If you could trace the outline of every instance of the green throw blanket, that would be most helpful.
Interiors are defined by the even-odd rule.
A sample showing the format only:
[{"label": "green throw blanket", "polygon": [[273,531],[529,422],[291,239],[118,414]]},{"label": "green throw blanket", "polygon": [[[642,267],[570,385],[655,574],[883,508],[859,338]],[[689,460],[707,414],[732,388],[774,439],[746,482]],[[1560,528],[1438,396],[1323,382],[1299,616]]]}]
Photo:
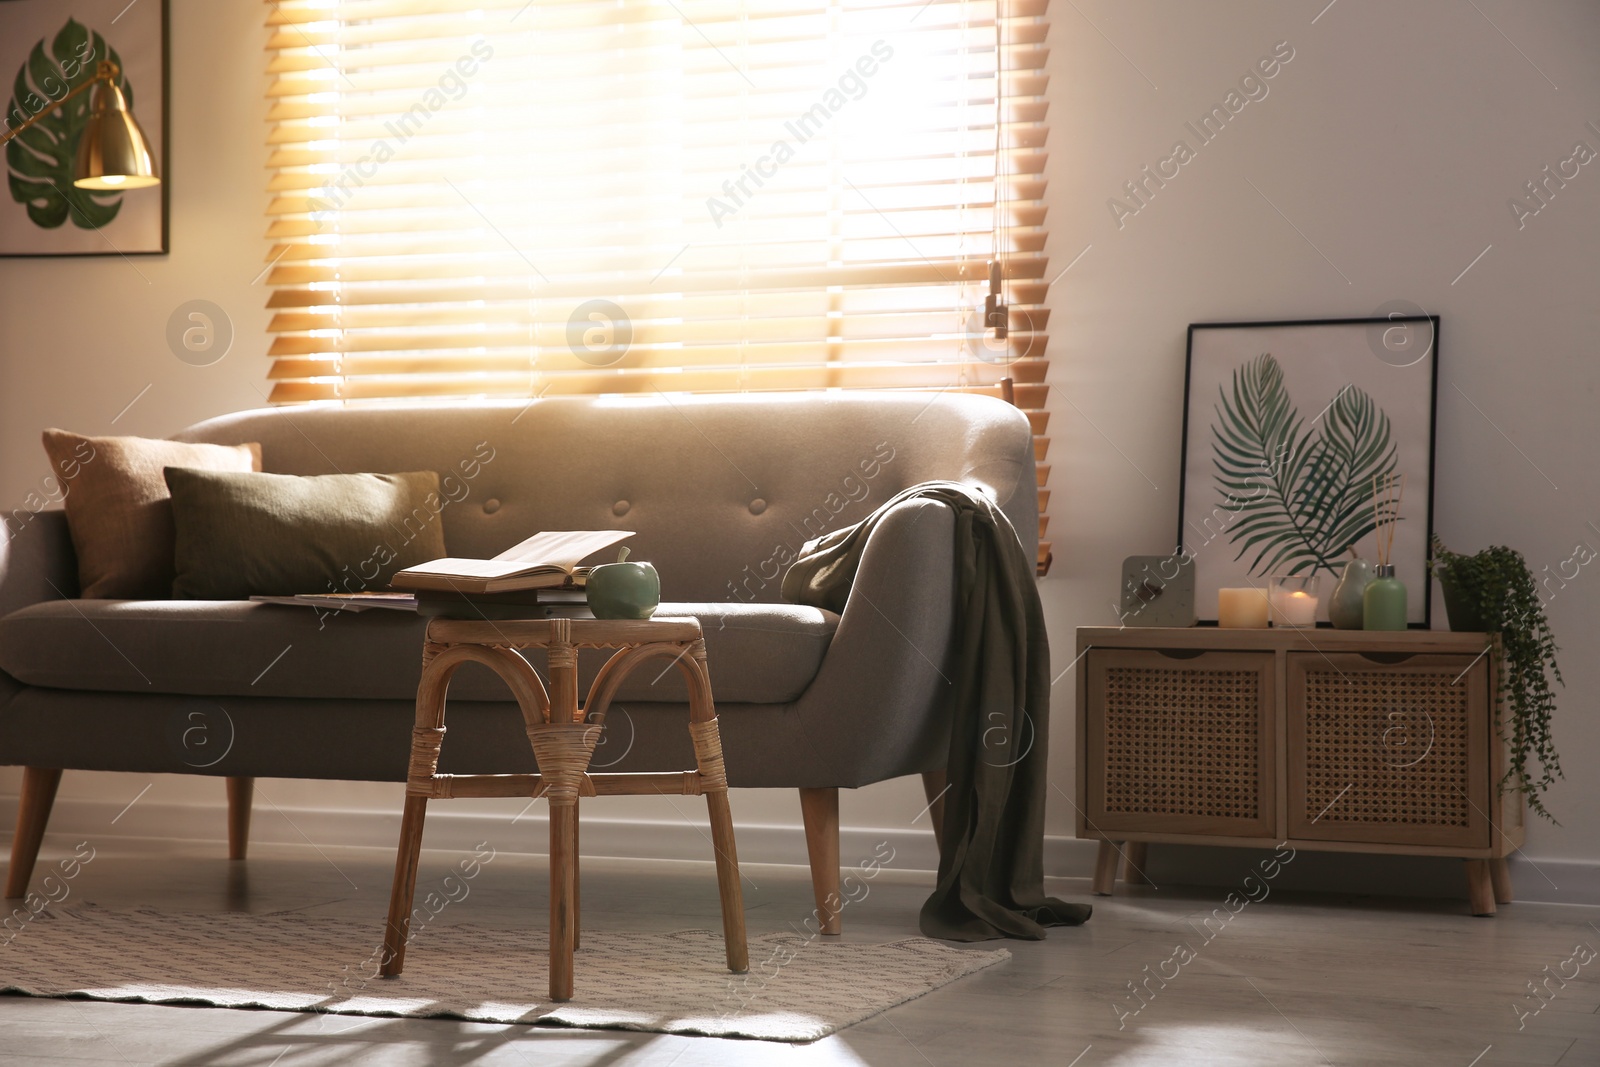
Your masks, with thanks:
[{"label": "green throw blanket", "polygon": [[947,769],[950,788],[944,798],[943,845],[936,889],[921,909],[920,928],[928,936],[964,942],[997,938],[1042,939],[1048,926],[1081,924],[1089,918],[1091,907],[1044,896],[1042,858],[1050,689],[1048,641],[1031,561],[1001,509],[979,491],[958,483],[938,481],[907,488],[862,522],[807,543],[782,581],[785,599],[842,613],[866,543],[884,514],[904,500],[929,499],[949,505],[956,513],[954,614],[957,630],[949,672],[953,690],[953,719]]}]

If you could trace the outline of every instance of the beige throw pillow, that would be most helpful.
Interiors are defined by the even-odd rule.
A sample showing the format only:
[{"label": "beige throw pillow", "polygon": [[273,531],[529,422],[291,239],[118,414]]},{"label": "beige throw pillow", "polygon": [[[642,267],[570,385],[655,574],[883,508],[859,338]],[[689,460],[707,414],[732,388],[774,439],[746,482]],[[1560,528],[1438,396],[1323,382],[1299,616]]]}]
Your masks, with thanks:
[{"label": "beige throw pillow", "polygon": [[89,437],[49,428],[43,434],[44,447],[65,491],[64,507],[77,558],[82,598],[137,599],[169,599],[174,579],[174,527],[169,492],[163,473],[167,466],[247,472],[261,469],[259,444],[229,446],[127,437]]}]

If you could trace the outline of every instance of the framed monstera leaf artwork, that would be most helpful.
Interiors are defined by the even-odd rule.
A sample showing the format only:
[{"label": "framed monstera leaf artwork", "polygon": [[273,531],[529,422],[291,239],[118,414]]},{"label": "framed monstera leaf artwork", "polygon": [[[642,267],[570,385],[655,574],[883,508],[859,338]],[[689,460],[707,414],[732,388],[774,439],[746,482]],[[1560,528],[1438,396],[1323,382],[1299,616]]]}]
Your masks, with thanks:
[{"label": "framed monstera leaf artwork", "polygon": [[[1331,588],[1352,558],[1376,559],[1379,520],[1395,519],[1393,547],[1387,552],[1398,579],[1408,587],[1408,626],[1430,625],[1431,574],[1426,560],[1431,539],[1439,317],[1398,312],[1387,317],[1337,320],[1194,324],[1189,327],[1178,552],[1193,561],[1200,622],[1216,622],[1220,588],[1267,587],[1272,576],[1322,576],[1322,588]],[[1327,597],[1318,608],[1319,622],[1327,623]],[[1405,488],[1398,500],[1393,490],[1403,475]]]},{"label": "framed monstera leaf artwork", "polygon": [[73,89],[93,80],[99,63],[109,59],[121,69],[117,84],[148,139],[162,177],[167,178],[167,0],[0,0],[0,99],[4,99],[7,134],[37,114],[37,122],[5,145],[6,192],[0,199],[0,256],[161,254],[167,251],[167,180],[153,187],[121,190],[84,190],[73,185],[73,166],[79,136],[89,118],[94,90],[57,106]]}]

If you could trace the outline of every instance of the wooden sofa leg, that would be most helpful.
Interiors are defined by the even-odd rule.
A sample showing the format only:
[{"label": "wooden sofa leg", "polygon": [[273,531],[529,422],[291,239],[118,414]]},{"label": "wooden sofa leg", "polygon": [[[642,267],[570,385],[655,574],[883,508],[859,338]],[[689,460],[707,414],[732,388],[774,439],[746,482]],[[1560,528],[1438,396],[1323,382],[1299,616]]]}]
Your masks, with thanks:
[{"label": "wooden sofa leg", "polygon": [[16,832],[13,843],[5,888],[5,900],[25,897],[62,774],[62,769],[27,767],[24,771]]},{"label": "wooden sofa leg", "polygon": [[230,860],[242,860],[246,858],[251,817],[254,778],[248,776],[226,777],[226,788],[228,804],[228,844]]},{"label": "wooden sofa leg", "polygon": [[948,788],[946,769],[940,769],[921,773],[925,795],[929,803],[928,811],[937,847],[942,861],[944,846],[943,834],[944,796]]},{"label": "wooden sofa leg", "polygon": [[799,791],[817,914],[823,934],[838,935],[842,932],[840,884],[839,806],[838,788],[801,788]]}]

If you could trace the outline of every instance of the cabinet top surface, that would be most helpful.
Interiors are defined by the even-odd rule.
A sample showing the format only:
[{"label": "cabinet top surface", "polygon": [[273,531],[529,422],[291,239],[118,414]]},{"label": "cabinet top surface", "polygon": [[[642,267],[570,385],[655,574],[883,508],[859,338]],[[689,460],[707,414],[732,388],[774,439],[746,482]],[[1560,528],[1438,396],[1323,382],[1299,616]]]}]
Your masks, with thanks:
[{"label": "cabinet top surface", "polygon": [[1305,629],[1285,628],[1247,629],[1200,626],[1180,628],[1150,627],[1083,626],[1076,629],[1078,647],[1171,648],[1275,651],[1281,649],[1292,651],[1435,651],[1479,653],[1491,642],[1489,634],[1438,630],[1376,631],[1344,630],[1329,628]]}]

